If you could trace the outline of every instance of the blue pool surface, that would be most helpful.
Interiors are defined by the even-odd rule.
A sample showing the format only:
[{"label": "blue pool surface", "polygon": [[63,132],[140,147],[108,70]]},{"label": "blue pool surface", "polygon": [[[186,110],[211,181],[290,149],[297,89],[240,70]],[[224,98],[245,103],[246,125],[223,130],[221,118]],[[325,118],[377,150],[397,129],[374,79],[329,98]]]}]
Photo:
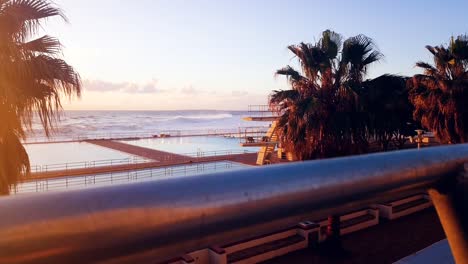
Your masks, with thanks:
[{"label": "blue pool surface", "polygon": [[163,151],[179,154],[190,154],[194,156],[201,152],[203,156],[210,156],[210,153],[226,151],[227,150],[240,152],[244,151],[251,152],[257,152],[259,148],[257,147],[244,147],[240,146],[239,138],[230,138],[219,136],[198,136],[194,137],[179,137],[157,138],[133,140],[120,141],[124,143],[148,148]]},{"label": "blue pool surface", "polygon": [[119,184],[132,183],[146,181],[152,181],[178,177],[188,177],[203,174],[244,169],[254,167],[234,162],[226,161],[221,161],[217,162],[198,163],[148,169],[99,174],[58,178],[22,183],[17,186],[16,190],[11,191],[18,194],[51,191],[55,191],[71,189],[89,188],[115,184]]}]

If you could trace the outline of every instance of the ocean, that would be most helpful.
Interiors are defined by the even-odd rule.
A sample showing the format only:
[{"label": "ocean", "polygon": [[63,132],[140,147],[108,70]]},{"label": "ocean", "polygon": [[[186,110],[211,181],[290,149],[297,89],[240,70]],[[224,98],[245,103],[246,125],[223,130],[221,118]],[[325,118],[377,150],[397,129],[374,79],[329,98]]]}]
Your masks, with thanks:
[{"label": "ocean", "polygon": [[[154,134],[158,134],[166,132],[185,131],[237,131],[241,127],[261,127],[268,126],[268,122],[251,122],[242,120],[242,117],[248,116],[248,112],[244,111],[193,110],[184,110],[180,111],[63,111],[59,122],[57,122],[56,127],[52,134],[52,139],[71,139],[100,136],[111,137]],[[32,125],[32,130],[28,132],[27,141],[31,141],[40,140],[45,138],[45,134],[38,118],[34,118]]]}]

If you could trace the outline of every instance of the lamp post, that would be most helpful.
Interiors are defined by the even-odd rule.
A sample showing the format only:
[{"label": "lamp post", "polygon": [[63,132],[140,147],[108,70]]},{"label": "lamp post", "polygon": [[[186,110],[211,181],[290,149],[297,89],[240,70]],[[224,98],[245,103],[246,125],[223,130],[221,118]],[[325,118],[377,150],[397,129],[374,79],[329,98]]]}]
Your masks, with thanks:
[{"label": "lamp post", "polygon": [[424,134],[424,130],[418,129],[414,131],[417,133],[417,145],[418,149],[420,149],[422,140],[422,135]]}]

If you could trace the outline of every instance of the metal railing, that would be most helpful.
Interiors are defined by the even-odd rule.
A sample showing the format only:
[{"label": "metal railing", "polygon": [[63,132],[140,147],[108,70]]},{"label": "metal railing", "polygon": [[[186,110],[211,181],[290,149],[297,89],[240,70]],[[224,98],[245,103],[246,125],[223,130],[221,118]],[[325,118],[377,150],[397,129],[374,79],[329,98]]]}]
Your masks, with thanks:
[{"label": "metal railing", "polygon": [[[175,155],[180,155],[190,157],[195,157],[197,158],[210,157],[225,156],[236,155],[252,153],[256,153],[256,151],[245,149],[241,149],[237,150],[225,150],[205,151],[200,151],[188,153],[178,154]],[[173,158],[175,156],[173,155],[168,155],[169,158]]]},{"label": "metal railing", "polygon": [[263,112],[274,113],[278,113],[281,111],[280,107],[269,105],[249,105],[248,108],[248,112]]},{"label": "metal railing", "polygon": [[54,135],[50,137],[40,136],[33,136],[26,139],[23,143],[27,144],[36,143],[59,142],[71,142],[89,140],[114,139],[116,140],[121,139],[133,139],[152,138],[164,136],[174,137],[197,136],[235,136],[238,131],[235,127],[231,129],[213,129],[191,130],[160,130],[149,132],[116,133],[104,133],[86,134],[78,136],[62,135]]},{"label": "metal railing", "polygon": [[270,138],[266,136],[266,135],[268,131],[268,127],[244,127],[239,129],[240,138],[239,136],[240,143],[252,143],[265,142],[269,142]]},{"label": "metal railing", "polygon": [[[182,178],[173,178],[163,180],[64,192],[43,193],[35,195],[20,195],[0,199],[0,259],[6,262],[21,260],[25,254],[30,262],[65,262],[78,256],[83,263],[104,260],[135,262],[164,260],[187,252],[268,232],[273,228],[280,229],[320,216],[349,212],[376,202],[388,201],[389,196],[401,192],[426,190],[435,187],[439,181],[454,179],[468,160],[468,144],[399,151],[271,166]],[[439,203],[437,199],[433,199],[436,208],[439,213]],[[468,252],[468,248],[461,246],[461,254]],[[452,236],[447,232],[450,244]],[[459,233],[458,239],[465,237]]]},{"label": "metal railing", "polygon": [[58,190],[84,188],[90,186],[117,184],[154,179],[160,179],[164,177],[175,177],[192,175],[204,172],[210,172],[223,171],[229,169],[247,167],[244,165],[228,161],[221,161],[223,162],[201,163],[196,163],[188,165],[181,165],[166,167],[162,167],[150,169],[136,170],[131,170],[119,172],[114,172],[91,175],[74,176],[57,178],[34,180],[22,183],[11,189],[11,193],[18,194],[36,192],[42,192]]},{"label": "metal railing", "polygon": [[272,118],[276,118],[280,116],[281,111],[282,110],[278,107],[267,105],[249,105],[248,108],[248,112],[250,117]]},{"label": "metal railing", "polygon": [[143,163],[152,162],[152,160],[136,156],[131,156],[133,157],[118,159],[96,160],[90,161],[86,161],[72,162],[52,164],[36,165],[31,165],[31,173],[42,173],[54,171],[66,171],[76,169],[92,168],[97,167],[110,166],[130,164],[136,164]]}]

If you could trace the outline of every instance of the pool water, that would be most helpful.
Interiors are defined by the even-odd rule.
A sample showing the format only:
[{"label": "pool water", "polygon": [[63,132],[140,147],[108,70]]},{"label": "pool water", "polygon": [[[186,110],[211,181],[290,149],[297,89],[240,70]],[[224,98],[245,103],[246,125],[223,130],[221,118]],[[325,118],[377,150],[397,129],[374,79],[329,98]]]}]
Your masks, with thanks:
[{"label": "pool water", "polygon": [[256,152],[260,149],[257,147],[244,147],[240,146],[239,138],[230,138],[219,136],[198,136],[196,137],[179,137],[157,138],[147,139],[131,140],[119,141],[124,143],[147,148],[163,151],[179,154],[192,154],[189,156],[194,156],[201,153],[204,156],[210,156],[210,153],[226,151],[241,152]]},{"label": "pool water", "polygon": [[203,174],[252,168],[251,166],[229,161],[221,161],[217,162],[199,163],[185,165],[180,165],[148,169],[99,174],[58,178],[34,181],[19,184],[12,192],[17,194],[50,191],[96,187],[114,184],[122,184],[136,182],[161,180],[163,179],[181,177],[188,177]]},{"label": "pool water", "polygon": [[122,159],[133,158],[133,155],[118,151],[83,142],[72,142],[70,143],[57,143],[35,144],[26,144],[24,145],[29,156],[31,167],[45,165],[92,161],[101,160]]}]

